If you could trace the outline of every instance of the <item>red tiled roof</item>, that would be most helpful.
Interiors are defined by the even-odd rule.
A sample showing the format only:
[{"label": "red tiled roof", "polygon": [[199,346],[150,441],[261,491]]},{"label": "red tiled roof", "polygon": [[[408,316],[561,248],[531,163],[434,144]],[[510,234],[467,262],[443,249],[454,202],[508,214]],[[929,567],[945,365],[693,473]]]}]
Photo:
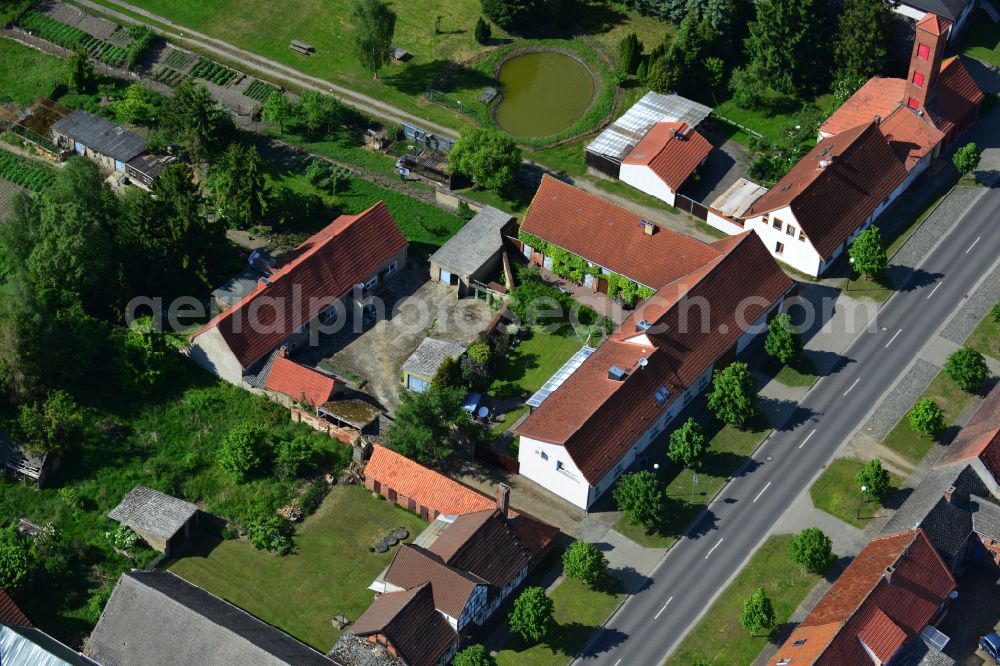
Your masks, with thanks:
[{"label": "red tiled roof", "polygon": [[980,459],[992,474],[995,480],[1000,481],[1000,383],[990,392],[936,463],[934,467],[944,467],[959,463],[966,463],[976,458]]},{"label": "red tiled roof", "polygon": [[935,95],[930,101],[927,109],[939,129],[946,134],[969,114],[975,111],[984,99],[984,95],[959,58],[955,56],[942,62],[941,70],[936,83]]},{"label": "red tiled roof", "polygon": [[[871,663],[860,641],[885,661],[904,643],[915,638],[926,625],[937,617],[941,605],[955,588],[955,580],[924,532],[918,529],[875,538],[859,554],[769,662],[773,666],[781,659],[791,657],[794,664],[814,664],[828,666]],[[886,579],[886,569],[894,566],[891,582]]]},{"label": "red tiled roof", "polygon": [[434,666],[457,639],[457,635],[443,615],[437,612],[434,606],[430,582],[409,590],[382,594],[371,605],[350,627],[351,632],[360,636],[382,634],[409,666]]},{"label": "red tiled roof", "polygon": [[[791,282],[752,231],[722,241],[713,248],[726,253],[673,284],[664,287],[635,312],[594,353],[515,430],[521,436],[563,446],[591,485],[603,478],[627,452],[634,442],[705,370],[734,345],[744,330],[737,319],[737,307],[750,305],[739,313],[744,322],[754,322],[791,287]],[[638,333],[638,322],[643,319],[653,325],[647,332],[648,344],[627,341]],[[628,373],[622,381],[608,379],[608,370],[613,364]],[[662,385],[670,391],[670,398],[661,406],[653,395]],[[709,308],[699,308],[697,316],[679,303],[708,302]],[[700,327],[702,315],[709,320],[705,332]],[[644,358],[647,364],[639,371],[637,362]]]},{"label": "red tiled roof", "polygon": [[191,337],[192,342],[201,334],[212,328],[218,328],[230,349],[245,369],[281,344],[289,335],[353,289],[356,284],[370,276],[384,263],[407,246],[407,242],[384,203],[380,202],[358,215],[344,215],[301,244],[292,255],[269,279],[270,285],[260,284],[253,291],[231,307],[218,315]]},{"label": "red tiled roof", "polygon": [[823,140],[804,157],[772,188],[752,205],[742,217],[749,218],[790,205],[796,219],[821,257],[829,257],[847,238],[907,176],[907,169],[873,121]]},{"label": "red tiled roof", "polygon": [[654,288],[673,282],[717,257],[719,253],[711,246],[658,225],[655,233],[651,235],[644,233],[639,215],[545,174],[521,226],[522,230],[598,265],[625,276],[643,285]]},{"label": "red tiled roof", "polygon": [[820,125],[819,131],[824,134],[836,135],[873,121],[876,115],[886,119],[904,102],[906,83],[905,79],[876,77],[869,80]]},{"label": "red tiled roof", "polygon": [[901,105],[880,123],[880,129],[899,159],[904,162],[905,168],[909,171],[926,155],[932,151],[944,139],[944,134],[936,128],[932,120],[926,115],[918,116],[916,112],[905,105]]},{"label": "red tiled roof", "polygon": [[440,473],[430,469],[384,446],[376,445],[364,471],[366,479],[377,481],[384,486],[388,487],[439,514],[450,515],[461,515],[491,509],[496,506],[496,501]]},{"label": "red tiled roof", "polygon": [[940,17],[935,14],[928,12],[915,26],[937,36],[944,34],[952,25],[948,19]]},{"label": "red tiled roof", "polygon": [[682,185],[711,152],[712,146],[710,142],[684,122],[661,122],[654,125],[623,161],[623,164],[647,166],[665,183],[672,192],[677,192]]},{"label": "red tiled roof", "polygon": [[281,393],[297,401],[304,402],[314,408],[328,401],[336,385],[336,380],[332,377],[297,363],[279,354],[274,361],[265,383],[265,388]]},{"label": "red tiled roof", "polygon": [[0,587],[0,623],[17,626],[26,627],[32,627],[32,624],[16,604],[7,593],[7,592]]}]

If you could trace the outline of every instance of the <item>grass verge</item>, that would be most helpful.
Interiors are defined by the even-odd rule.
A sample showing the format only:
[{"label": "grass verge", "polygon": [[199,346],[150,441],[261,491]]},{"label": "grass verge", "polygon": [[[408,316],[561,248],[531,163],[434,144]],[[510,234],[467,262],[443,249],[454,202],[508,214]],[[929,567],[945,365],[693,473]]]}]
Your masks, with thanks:
[{"label": "grass verge", "polygon": [[988,313],[968,338],[965,344],[977,350],[981,353],[989,356],[1000,361],[1000,323],[994,321],[989,313]]},{"label": "grass verge", "polygon": [[761,586],[772,602],[776,617],[776,626],[781,627],[810,592],[821,580],[821,576],[809,572],[789,560],[791,535],[784,535],[769,538],[712,605],[701,621],[693,627],[669,659],[665,662],[665,666],[689,666],[699,659],[711,664],[750,664],[770,640],[768,635],[751,635],[739,625],[739,619],[744,599]]},{"label": "grass verge", "polygon": [[905,415],[901,420],[885,438],[883,444],[902,456],[915,465],[921,461],[935,442],[948,444],[957,432],[958,427],[954,425],[962,412],[973,399],[973,395],[962,390],[942,371],[934,379],[918,400],[927,397],[932,398],[941,408],[944,413],[946,428],[934,438],[918,433],[911,428],[909,420]]},{"label": "grass verge", "polygon": [[[860,491],[855,479],[858,472],[866,462],[852,458],[838,458],[830,464],[810,489],[811,498],[816,507],[858,528],[866,527],[869,521],[882,506],[882,502],[878,500],[868,500],[862,503]],[[903,479],[897,475],[890,473],[890,487],[885,496],[890,497],[899,487]]]}]

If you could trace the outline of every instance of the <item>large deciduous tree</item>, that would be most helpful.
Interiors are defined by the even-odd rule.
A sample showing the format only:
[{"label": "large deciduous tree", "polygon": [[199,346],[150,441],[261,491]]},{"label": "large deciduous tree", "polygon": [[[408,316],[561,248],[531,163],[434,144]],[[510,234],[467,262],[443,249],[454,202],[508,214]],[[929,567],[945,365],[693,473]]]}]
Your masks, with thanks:
[{"label": "large deciduous tree", "polygon": [[802,565],[810,572],[822,574],[833,559],[832,541],[820,528],[812,527],[803,530],[795,535],[791,544],[790,555],[792,561]]},{"label": "large deciduous tree", "polygon": [[722,370],[716,371],[713,380],[713,391],[708,394],[708,405],[719,420],[737,426],[744,427],[757,413],[758,395],[753,377],[746,363],[734,362]]},{"label": "large deciduous tree", "polygon": [[681,426],[672,432],[669,439],[668,456],[672,462],[680,464],[689,469],[698,470],[702,465],[707,449],[701,426],[692,418],[688,418]]},{"label": "large deciduous tree", "polygon": [[564,575],[577,579],[592,586],[604,579],[607,574],[608,561],[603,553],[593,544],[577,539],[567,549],[563,555]]},{"label": "large deciduous tree", "polygon": [[765,340],[765,352],[784,364],[793,361],[801,354],[802,348],[800,339],[793,326],[790,315],[786,313],[782,313],[773,318],[769,324],[767,336]]},{"label": "large deciduous tree", "polygon": [[888,257],[878,227],[873,225],[864,231],[854,239],[849,248],[849,256],[852,261],[855,270],[869,278],[873,278],[882,272],[887,267]]},{"label": "large deciduous tree", "polygon": [[622,510],[633,524],[641,525],[648,530],[653,530],[663,522],[666,509],[665,489],[662,482],[651,472],[647,470],[625,474],[618,481],[613,491],[613,496],[620,510]]},{"label": "large deciduous tree", "polygon": [[966,175],[972,173],[978,166],[981,156],[981,152],[976,143],[971,142],[957,149],[953,156],[953,162],[956,168],[961,175]]},{"label": "large deciduous tree", "polygon": [[360,62],[365,69],[373,73],[373,78],[378,79],[378,71],[388,63],[391,57],[391,50],[397,16],[388,5],[380,0],[352,0],[350,19],[354,29],[353,42],[355,52]]},{"label": "large deciduous tree", "polygon": [[274,90],[268,96],[261,109],[261,117],[270,124],[278,126],[279,132],[283,133],[286,124],[291,120],[293,111],[293,106],[290,101],[284,93],[278,90]]},{"label": "large deciduous tree", "polygon": [[916,403],[911,409],[908,414],[908,420],[910,425],[914,431],[925,434],[933,435],[942,430],[945,426],[944,415],[939,405],[931,398],[923,398]]},{"label": "large deciduous tree", "polygon": [[762,588],[757,588],[744,602],[739,621],[741,626],[753,635],[764,629],[769,629],[774,626],[776,618],[772,603]]},{"label": "large deciduous tree", "polygon": [[948,355],[944,369],[947,376],[966,392],[975,392],[981,388],[989,372],[984,356],[978,351],[970,347],[964,346]]},{"label": "large deciduous tree", "polygon": [[546,594],[543,588],[534,586],[525,588],[515,601],[508,618],[510,629],[526,640],[539,641],[550,632],[554,625],[554,606],[552,601]]},{"label": "large deciduous tree", "polygon": [[504,189],[513,183],[521,162],[521,151],[512,137],[497,130],[486,128],[470,128],[463,131],[448,156],[449,165],[454,171],[472,178],[478,186],[491,189]]},{"label": "large deciduous tree", "polygon": [[888,490],[890,484],[891,478],[888,471],[883,467],[879,459],[873,458],[868,461],[858,472],[855,479],[859,488],[864,487],[863,494],[866,498],[869,497],[882,498]]}]

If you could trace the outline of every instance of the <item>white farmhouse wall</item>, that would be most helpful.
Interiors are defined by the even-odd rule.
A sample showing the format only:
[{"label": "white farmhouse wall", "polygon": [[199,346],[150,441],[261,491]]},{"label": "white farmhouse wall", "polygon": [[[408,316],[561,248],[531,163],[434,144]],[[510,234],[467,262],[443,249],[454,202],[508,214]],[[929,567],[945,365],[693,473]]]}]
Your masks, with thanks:
[{"label": "white farmhouse wall", "polygon": [[[822,268],[822,258],[813,246],[809,238],[801,239],[802,231],[790,206],[785,206],[770,213],[750,218],[745,222],[747,228],[755,231],[773,257],[808,275],[818,276]],[[775,218],[781,221],[781,229],[773,227]],[[787,233],[789,226],[794,228],[794,236]],[[782,252],[777,252],[778,242],[783,245]]]},{"label": "white farmhouse wall", "polygon": [[[521,437],[519,447],[519,474],[537,483],[547,490],[561,497],[567,501],[585,510],[589,507],[589,484],[563,446],[543,442],[525,437]],[[561,463],[562,468],[557,470],[557,463]]]},{"label": "white farmhouse wall", "polygon": [[190,357],[196,364],[225,380],[238,386],[242,386],[243,369],[240,363],[230,349],[218,328],[213,327],[197,336],[191,344]]},{"label": "white farmhouse wall", "polygon": [[675,194],[648,166],[635,164],[623,164],[620,170],[619,179],[641,191],[657,198],[672,206],[675,202]]},{"label": "white farmhouse wall", "polygon": [[711,226],[729,235],[734,235],[745,232],[746,228],[735,223],[726,217],[717,213],[711,209],[708,209],[706,222]]}]

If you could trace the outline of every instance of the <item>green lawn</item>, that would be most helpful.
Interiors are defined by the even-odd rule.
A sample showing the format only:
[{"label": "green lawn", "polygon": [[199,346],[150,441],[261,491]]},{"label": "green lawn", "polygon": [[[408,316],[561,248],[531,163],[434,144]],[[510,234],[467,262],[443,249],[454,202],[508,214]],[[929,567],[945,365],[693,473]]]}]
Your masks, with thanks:
[{"label": "green lawn", "polygon": [[385,501],[375,498],[362,486],[335,486],[316,513],[305,520],[295,532],[295,552],[282,558],[256,550],[241,540],[222,541],[207,533],[187,555],[169,564],[169,570],[229,601],[324,653],[330,649],[341,633],[330,622],[339,613],[354,621],[371,605],[373,594],[367,587],[389,563],[395,551],[379,554],[369,551],[370,545],[396,527],[406,527],[414,538],[427,524],[417,516]]},{"label": "green lawn", "polygon": [[[881,501],[871,498],[862,504],[860,490],[854,478],[866,462],[852,458],[838,458],[830,464],[810,489],[811,498],[816,507],[858,528],[865,528],[870,520],[881,507]],[[898,489],[904,479],[890,472],[890,490],[885,494],[887,498]]]},{"label": "green lawn", "polygon": [[884,275],[871,279],[867,278],[854,272],[853,277],[845,279],[842,284],[841,289],[846,293],[855,298],[861,298],[873,301],[880,304],[884,302],[893,292],[892,288],[886,284]]},{"label": "green lawn", "polygon": [[[777,142],[784,139],[784,132],[795,123],[797,113],[805,106],[816,107],[828,116],[832,102],[832,96],[825,95],[811,101],[805,101],[789,96],[771,93],[764,96],[761,108],[749,110],[740,108],[729,98],[716,103],[713,114],[754,131],[768,141]],[[743,131],[733,134],[734,140],[750,143],[750,136]],[[703,100],[702,102],[711,105],[714,100]]]},{"label": "green lawn", "polygon": [[569,663],[595,630],[599,628],[624,599],[625,595],[619,591],[603,591],[595,590],[574,579],[566,578],[552,591],[551,596],[554,604],[556,625],[550,637],[535,645],[530,645],[515,634],[496,656],[497,666],[563,666]]},{"label": "green lawn", "polygon": [[[489,389],[489,395],[498,398],[518,396],[525,400],[544,385],[547,380],[575,353],[581,349],[583,343],[573,336],[546,332],[539,325],[530,329],[530,336],[509,352],[507,359],[495,372],[493,381]],[[527,410],[527,406],[521,406],[505,414],[501,423],[493,427],[493,431],[498,433],[509,427]]]},{"label": "green lawn", "polygon": [[[26,105],[36,97],[51,97],[56,86],[64,82],[66,77],[65,65],[62,60],[23,45],[15,41],[0,38],[0,102],[7,96],[22,105]],[[30,76],[25,75],[30,72]]]},{"label": "green lawn", "polygon": [[815,369],[808,358],[803,357],[786,364],[780,364],[776,359],[769,357],[760,370],[788,387],[809,387],[816,379]]},{"label": "green lawn", "polygon": [[993,320],[990,314],[987,314],[966,341],[966,345],[971,347],[986,355],[988,355],[995,359],[1000,360],[1000,324]]},{"label": "green lawn", "polygon": [[[911,427],[908,418],[904,417],[886,437],[883,444],[904,457],[915,465],[921,461],[936,441],[947,443],[954,437],[954,431],[946,429],[935,438],[915,432]],[[954,424],[961,413],[971,401],[974,396],[960,389],[942,370],[919,398],[929,397],[935,400],[944,412],[946,426]]]},{"label": "green lawn", "polygon": [[733,666],[750,664],[770,641],[767,635],[752,636],[738,624],[744,599],[759,587],[763,587],[774,608],[777,626],[780,627],[788,621],[792,613],[821,580],[821,576],[807,572],[804,568],[790,561],[789,552],[792,535],[770,537],[712,605],[701,621],[694,626],[664,666],[689,666],[699,659],[718,666]]},{"label": "green lawn", "polygon": [[[960,51],[964,55],[975,58],[995,67],[1000,67],[1000,33],[995,25],[989,20],[984,12],[976,11],[963,29]],[[998,3],[994,3],[995,8]]]},{"label": "green lawn", "polygon": [[690,416],[702,424],[709,453],[703,471],[697,474],[697,484],[693,483],[695,474],[690,470],[681,468],[665,459],[660,462],[659,476],[667,483],[668,513],[663,526],[649,533],[643,526],[633,525],[624,515],[615,523],[614,529],[642,546],[650,548],[667,548],[674,542],[691,521],[711,500],[753,452],[771,429],[765,418],[759,418],[753,425],[744,430],[717,422],[706,410],[704,397],[697,399],[676,418],[661,437],[667,437],[672,429],[678,427]]}]

